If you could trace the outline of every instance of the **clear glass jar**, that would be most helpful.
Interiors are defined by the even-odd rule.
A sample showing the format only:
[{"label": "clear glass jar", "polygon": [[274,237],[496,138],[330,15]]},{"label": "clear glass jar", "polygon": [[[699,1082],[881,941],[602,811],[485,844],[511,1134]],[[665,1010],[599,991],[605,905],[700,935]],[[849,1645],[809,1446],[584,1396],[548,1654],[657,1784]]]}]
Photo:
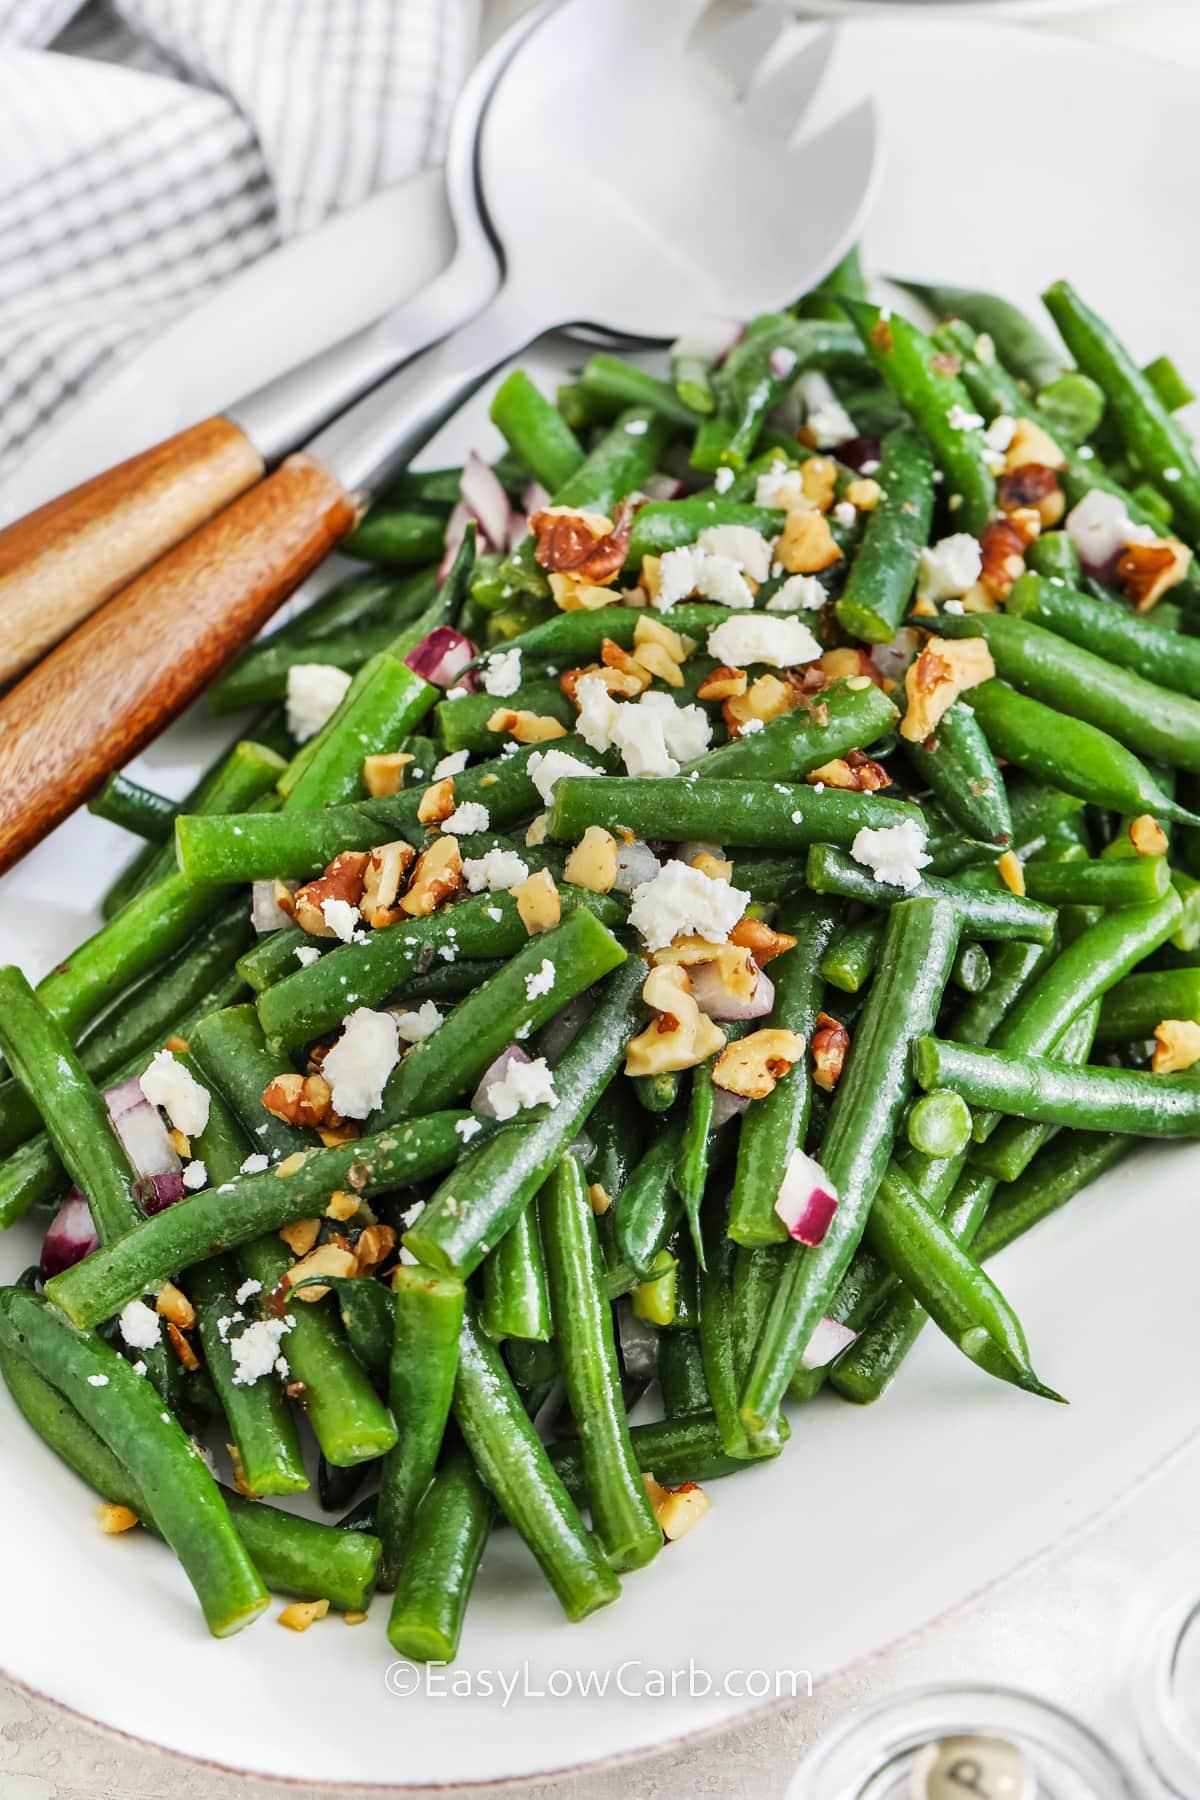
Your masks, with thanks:
[{"label": "clear glass jar", "polygon": [[[852,1715],[815,1747],[795,1776],[787,1800],[1138,1800],[1139,1790],[1115,1754],[1085,1724],[1048,1702],[1016,1690],[983,1684],[971,1687],[936,1685],[904,1691]],[[936,1749],[956,1739],[949,1752]],[[1200,1789],[1186,1790],[1194,1800]]]},{"label": "clear glass jar", "polygon": [[1133,1670],[1133,1704],[1142,1751],[1167,1792],[1191,1800],[1200,1794],[1200,1586],[1194,1565],[1187,1573],[1177,1567],[1169,1578],[1163,1578],[1140,1608],[1133,1635],[1137,1644]]}]

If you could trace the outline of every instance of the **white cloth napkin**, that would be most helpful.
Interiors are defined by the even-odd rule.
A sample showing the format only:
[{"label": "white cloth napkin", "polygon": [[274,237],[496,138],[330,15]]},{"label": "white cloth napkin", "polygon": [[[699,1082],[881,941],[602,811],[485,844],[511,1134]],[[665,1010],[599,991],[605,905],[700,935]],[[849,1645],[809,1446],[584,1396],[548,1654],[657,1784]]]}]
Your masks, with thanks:
[{"label": "white cloth napkin", "polygon": [[440,159],[451,107],[474,54],[480,0],[92,0],[0,0],[0,475],[115,363],[241,267],[279,243]]}]

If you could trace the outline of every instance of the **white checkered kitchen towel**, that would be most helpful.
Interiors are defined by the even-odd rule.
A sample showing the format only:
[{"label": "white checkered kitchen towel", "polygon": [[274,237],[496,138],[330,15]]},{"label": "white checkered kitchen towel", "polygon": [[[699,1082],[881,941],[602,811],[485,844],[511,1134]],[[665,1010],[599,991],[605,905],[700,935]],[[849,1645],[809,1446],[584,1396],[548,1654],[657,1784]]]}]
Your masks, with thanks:
[{"label": "white checkered kitchen towel", "polygon": [[451,106],[475,49],[479,0],[90,0],[0,0],[0,475],[111,366],[244,265],[281,242],[441,157]]}]

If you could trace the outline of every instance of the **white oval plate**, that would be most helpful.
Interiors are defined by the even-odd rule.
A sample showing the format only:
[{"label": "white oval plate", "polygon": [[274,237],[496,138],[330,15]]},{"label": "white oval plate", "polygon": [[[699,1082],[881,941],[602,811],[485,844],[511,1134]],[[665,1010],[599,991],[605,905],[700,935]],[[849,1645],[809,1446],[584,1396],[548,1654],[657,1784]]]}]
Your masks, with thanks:
[{"label": "white oval plate", "polygon": [[819,17],[837,21],[855,18],[870,18],[882,24],[899,18],[928,19],[932,15],[954,24],[968,15],[973,22],[976,18],[1007,19],[1022,22],[1087,10],[1095,11],[1124,2],[1120,0],[762,0],[805,18]]},{"label": "white oval plate", "polygon": [[[479,1579],[455,1676],[476,1692],[398,1694],[389,1686],[383,1598],[359,1630],[330,1619],[299,1638],[267,1622],[227,1643],[210,1642],[173,1559],[147,1538],[101,1539],[89,1499],[0,1399],[0,1539],[7,1547],[0,1669],[88,1717],[163,1747],[240,1770],[313,1782],[417,1785],[513,1779],[637,1752],[738,1719],[771,1697],[777,1671],[810,1671],[816,1681],[924,1625],[1097,1512],[1195,1430],[1192,1386],[1173,1375],[1196,1366],[1199,1148],[1141,1154],[1002,1260],[1002,1276],[1025,1321],[1041,1375],[1073,1401],[1062,1409],[988,1382],[930,1332],[892,1394],[866,1414],[831,1400],[795,1417],[792,1443],[779,1462],[711,1487],[712,1511],[697,1531],[627,1583],[621,1602],[578,1627],[567,1627],[516,1534],[498,1534]],[[868,248],[873,269],[993,285],[1028,303],[1047,280],[1064,272],[1127,332],[1139,359],[1166,351],[1193,369],[1189,297],[1200,288],[1192,167],[1198,83],[1170,69],[1002,28],[872,24],[845,29],[834,76],[843,99],[870,87],[881,95],[889,156]],[[123,853],[114,831],[84,815],[70,822],[0,886],[0,953],[39,973],[86,931],[89,908]],[[178,794],[215,738],[193,719],[170,732],[142,764]],[[174,334],[172,356],[211,371],[210,405],[229,395],[224,338],[199,314]],[[243,337],[270,344],[255,285],[246,277]],[[0,1248],[8,1275],[30,1260],[35,1234],[18,1230]],[[314,267],[292,250],[293,298],[324,279],[314,239]],[[456,446],[493,443],[481,409],[452,429]],[[577,1679],[609,1687],[556,1698],[538,1691]],[[162,403],[146,386],[146,434],[162,429]],[[787,217],[788,195],[760,196],[775,221]],[[1153,244],[1153,282],[1130,245]],[[347,272],[355,267],[354,230],[344,221]],[[494,1671],[520,1684],[506,1704]]]}]

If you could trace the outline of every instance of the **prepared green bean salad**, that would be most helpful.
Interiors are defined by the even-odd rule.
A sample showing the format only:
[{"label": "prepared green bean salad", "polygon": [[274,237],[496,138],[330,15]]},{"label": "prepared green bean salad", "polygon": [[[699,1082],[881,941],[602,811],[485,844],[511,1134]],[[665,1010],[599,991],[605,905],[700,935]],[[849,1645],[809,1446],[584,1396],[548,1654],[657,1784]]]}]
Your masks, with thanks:
[{"label": "prepared green bean salad", "polygon": [[[779,1454],[820,1389],[860,1404],[880,1398],[929,1321],[979,1373],[1054,1402],[987,1259],[1083,1191],[1139,1138],[1200,1137],[1200,575],[1200,462],[1176,414],[1193,396],[1169,359],[1142,367],[1065,282],[1044,296],[1064,348],[1002,298],[941,287],[911,289],[930,330],[869,301],[855,257],[789,312],[699,328],[674,344],[665,377],[599,353],[552,399],[517,369],[490,401],[504,452],[400,479],[348,540],[364,567],[240,656],[210,691],[215,712],[257,709],[240,740],[178,805],[114,773],[91,806],[144,843],[105,900],[106,923],[38,985],[0,969],[0,1224],[42,1218],[41,1263],[0,1293],[0,1373],[31,1426],[100,1497],[104,1532],[144,1526],[172,1547],[216,1636],[235,1633],[283,1593],[282,1623],[301,1631],[334,1607],[356,1624],[382,1588],[391,1649],[412,1659],[453,1659],[489,1533],[515,1527],[572,1621],[617,1598],[620,1582],[703,1521],[712,1481]],[[271,1504],[314,1487],[325,1522]]]}]

